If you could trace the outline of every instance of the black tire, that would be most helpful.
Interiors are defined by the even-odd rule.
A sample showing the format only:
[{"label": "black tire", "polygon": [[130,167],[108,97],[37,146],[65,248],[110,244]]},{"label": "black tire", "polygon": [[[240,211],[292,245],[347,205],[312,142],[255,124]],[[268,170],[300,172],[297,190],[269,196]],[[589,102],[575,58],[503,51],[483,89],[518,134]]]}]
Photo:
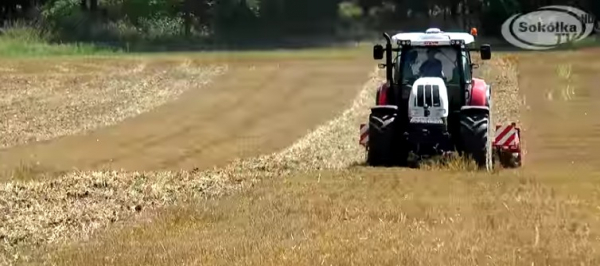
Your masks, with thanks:
[{"label": "black tire", "polygon": [[396,119],[396,113],[392,113],[385,115],[373,113],[369,116],[369,146],[367,150],[367,164],[371,166],[393,166],[393,147],[392,143],[394,140],[394,123]]},{"label": "black tire", "polygon": [[397,148],[399,141],[397,131],[397,108],[394,106],[377,106],[372,108],[369,118],[369,138],[367,154],[367,164],[370,166],[381,166],[385,167],[398,166],[402,165],[401,151]]},{"label": "black tire", "polygon": [[500,163],[503,168],[516,168],[521,167],[521,160],[520,156],[513,156],[513,154],[508,152],[500,152],[499,155]]},{"label": "black tire", "polygon": [[460,119],[460,127],[461,147],[463,154],[472,158],[476,163],[479,168],[487,169],[491,169],[492,165],[491,150],[491,143],[488,138],[489,134],[489,115],[487,111],[477,110],[462,113]]}]

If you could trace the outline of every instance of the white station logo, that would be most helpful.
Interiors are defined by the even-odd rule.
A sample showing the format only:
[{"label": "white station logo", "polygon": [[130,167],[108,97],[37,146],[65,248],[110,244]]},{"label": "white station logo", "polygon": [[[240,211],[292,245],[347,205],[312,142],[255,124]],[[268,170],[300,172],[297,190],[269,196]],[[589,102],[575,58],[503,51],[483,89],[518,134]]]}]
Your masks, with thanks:
[{"label": "white station logo", "polygon": [[552,6],[546,6],[525,14],[517,14],[512,16],[503,23],[502,28],[502,35],[509,43],[520,48],[532,50],[545,50],[554,48],[559,45],[566,43],[580,41],[589,36],[595,28],[595,18],[590,14],[574,7],[554,5]]}]

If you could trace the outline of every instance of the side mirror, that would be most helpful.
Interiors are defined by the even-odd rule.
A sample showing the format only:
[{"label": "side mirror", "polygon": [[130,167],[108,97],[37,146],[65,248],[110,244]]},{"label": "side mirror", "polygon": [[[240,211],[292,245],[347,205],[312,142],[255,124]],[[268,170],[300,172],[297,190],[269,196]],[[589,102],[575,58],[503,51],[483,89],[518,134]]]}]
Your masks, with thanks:
[{"label": "side mirror", "polygon": [[375,60],[379,60],[383,59],[384,55],[384,50],[383,46],[378,44],[379,45],[375,45],[373,49],[373,57]]},{"label": "side mirror", "polygon": [[480,55],[482,60],[487,60],[491,59],[491,46],[488,44],[482,44],[480,48]]}]

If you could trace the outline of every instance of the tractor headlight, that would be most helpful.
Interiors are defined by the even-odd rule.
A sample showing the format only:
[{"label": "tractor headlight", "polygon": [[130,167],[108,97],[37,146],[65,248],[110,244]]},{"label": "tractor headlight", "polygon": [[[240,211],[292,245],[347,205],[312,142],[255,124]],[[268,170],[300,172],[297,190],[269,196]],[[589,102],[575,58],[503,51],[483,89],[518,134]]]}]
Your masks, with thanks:
[{"label": "tractor headlight", "polygon": [[456,40],[451,40],[450,43],[452,46],[462,46],[460,45],[464,44],[464,40],[460,39]]},{"label": "tractor headlight", "polygon": [[410,46],[411,44],[411,40],[398,40],[397,43],[400,46]]}]

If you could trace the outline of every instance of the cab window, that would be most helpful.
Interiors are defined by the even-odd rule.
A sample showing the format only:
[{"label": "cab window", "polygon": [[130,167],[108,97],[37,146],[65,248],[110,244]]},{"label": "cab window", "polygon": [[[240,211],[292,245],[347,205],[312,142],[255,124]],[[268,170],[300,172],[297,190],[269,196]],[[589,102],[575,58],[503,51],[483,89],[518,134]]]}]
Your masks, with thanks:
[{"label": "cab window", "polygon": [[393,63],[394,67],[394,73],[393,71],[394,77],[394,81],[398,82],[400,78],[400,66],[401,52],[398,52],[396,57]]},{"label": "cab window", "polygon": [[465,80],[469,83],[472,78],[470,68],[471,62],[469,56],[466,51],[462,51],[463,60],[463,66],[462,66],[465,77]]}]

